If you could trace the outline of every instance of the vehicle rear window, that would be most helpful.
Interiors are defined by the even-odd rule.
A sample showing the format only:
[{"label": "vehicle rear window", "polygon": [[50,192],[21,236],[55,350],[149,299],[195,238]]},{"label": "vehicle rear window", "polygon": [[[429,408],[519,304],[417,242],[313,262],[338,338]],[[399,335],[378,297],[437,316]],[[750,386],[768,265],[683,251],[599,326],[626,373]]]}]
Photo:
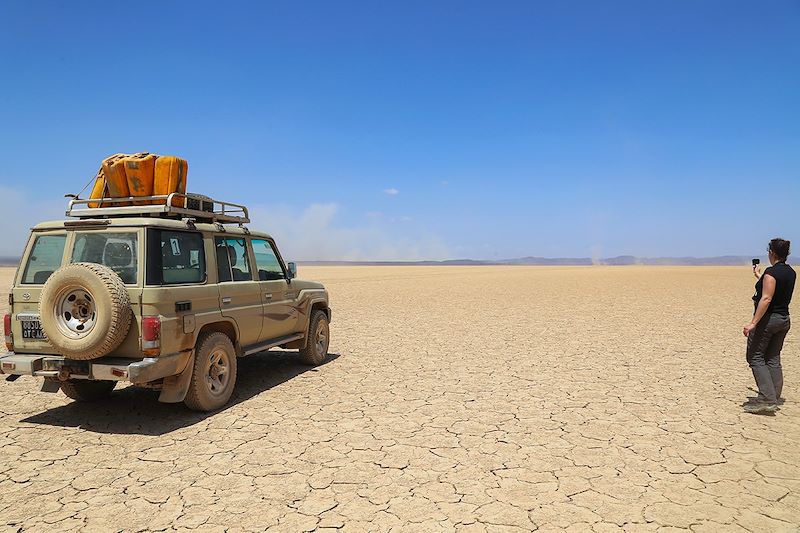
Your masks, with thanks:
[{"label": "vehicle rear window", "polygon": [[205,256],[202,235],[195,233],[173,231],[160,231],[160,243],[162,264],[161,268],[162,284],[204,283],[206,275]]},{"label": "vehicle rear window", "polygon": [[178,230],[166,230],[151,228],[147,230],[146,285],[155,285],[200,284],[205,283],[207,277],[205,252],[203,236],[198,232]]},{"label": "vehicle rear window", "polygon": [[138,263],[137,253],[138,249],[138,237],[136,233],[130,232],[119,233],[105,232],[84,232],[76,234],[72,255],[72,262],[87,262],[101,264],[111,268],[122,280],[126,284],[133,284],[137,283]]},{"label": "vehicle rear window", "polygon": [[32,250],[28,257],[23,276],[22,284],[44,284],[52,273],[61,266],[64,250],[66,238],[66,234],[60,234],[56,235],[41,235],[36,237]]}]

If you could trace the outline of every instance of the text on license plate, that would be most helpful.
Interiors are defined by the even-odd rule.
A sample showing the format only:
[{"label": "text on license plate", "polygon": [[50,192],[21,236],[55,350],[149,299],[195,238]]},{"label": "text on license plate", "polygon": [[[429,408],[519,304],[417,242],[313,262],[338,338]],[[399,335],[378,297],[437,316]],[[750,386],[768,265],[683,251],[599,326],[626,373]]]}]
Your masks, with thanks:
[{"label": "text on license plate", "polygon": [[25,320],[21,322],[22,330],[22,339],[33,339],[42,340],[47,339],[41,327],[41,323],[38,321],[31,321]]}]

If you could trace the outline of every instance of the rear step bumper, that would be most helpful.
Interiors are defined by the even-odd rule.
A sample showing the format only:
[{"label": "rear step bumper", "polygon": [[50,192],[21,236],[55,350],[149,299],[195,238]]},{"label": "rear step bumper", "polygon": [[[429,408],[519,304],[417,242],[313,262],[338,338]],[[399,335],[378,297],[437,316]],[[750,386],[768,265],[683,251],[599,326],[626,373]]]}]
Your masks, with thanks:
[{"label": "rear step bumper", "polygon": [[71,360],[59,355],[29,354],[17,354],[12,352],[0,357],[0,374],[15,375],[29,375],[61,380],[74,379],[129,381],[133,383],[144,383],[181,373],[185,368],[191,356],[191,349],[187,351],[155,358],[131,359],[107,357],[86,361]]}]

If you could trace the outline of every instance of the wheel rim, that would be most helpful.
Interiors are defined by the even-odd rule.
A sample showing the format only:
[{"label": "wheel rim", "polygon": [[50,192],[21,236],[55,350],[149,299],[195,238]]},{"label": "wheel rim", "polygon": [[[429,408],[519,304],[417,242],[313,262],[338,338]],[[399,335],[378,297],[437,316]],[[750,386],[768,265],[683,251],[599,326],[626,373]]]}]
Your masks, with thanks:
[{"label": "wheel rim", "polygon": [[71,286],[64,289],[55,300],[54,312],[56,325],[67,336],[78,339],[85,337],[91,332],[97,321],[95,298],[86,288],[79,286]]},{"label": "wheel rim", "polygon": [[206,382],[209,392],[215,396],[223,396],[230,380],[230,357],[226,350],[220,347],[216,347],[209,355],[209,361],[208,370],[206,374]]},{"label": "wheel rim", "polygon": [[328,330],[326,322],[324,320],[320,320],[317,325],[315,336],[315,342],[317,353],[324,356],[327,352],[328,344],[329,340],[328,335]]}]

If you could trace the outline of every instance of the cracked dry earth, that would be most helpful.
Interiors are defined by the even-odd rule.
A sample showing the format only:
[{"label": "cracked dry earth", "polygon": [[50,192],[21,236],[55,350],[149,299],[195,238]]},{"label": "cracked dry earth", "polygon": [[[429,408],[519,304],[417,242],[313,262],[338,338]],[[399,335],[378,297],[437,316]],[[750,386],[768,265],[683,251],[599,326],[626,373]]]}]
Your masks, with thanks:
[{"label": "cracked dry earth", "polygon": [[[327,283],[333,297],[332,361],[313,370],[298,365],[292,352],[259,354],[240,361],[240,381],[231,406],[207,416],[157,402],[154,393],[129,387],[116,391],[109,402],[91,405],[73,403],[61,395],[40,393],[33,377],[0,384],[0,524],[10,531],[24,530],[373,531],[663,531],[724,532],[797,531],[800,520],[800,398],[797,333],[791,332],[784,350],[787,402],[775,417],[748,415],[741,411],[753,380],[744,362],[741,326],[749,316],[753,281],[747,268],[575,267],[305,267],[300,275]],[[5,270],[1,281],[7,287],[12,272]]]}]

